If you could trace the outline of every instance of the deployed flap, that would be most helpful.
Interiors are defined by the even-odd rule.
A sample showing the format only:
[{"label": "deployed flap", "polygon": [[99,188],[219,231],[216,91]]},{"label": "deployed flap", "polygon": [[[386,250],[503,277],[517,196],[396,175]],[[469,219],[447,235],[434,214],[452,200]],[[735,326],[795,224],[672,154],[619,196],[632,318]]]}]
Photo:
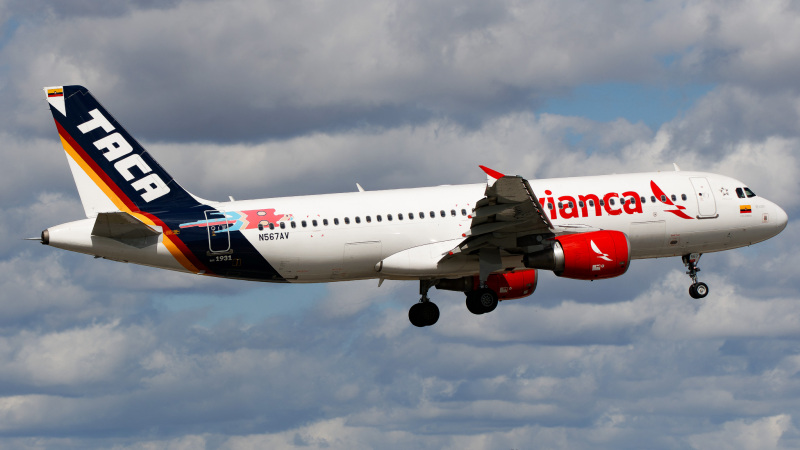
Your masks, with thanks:
[{"label": "deployed flap", "polygon": [[509,253],[523,253],[522,248],[531,244],[525,242],[539,242],[534,237],[543,235],[550,236],[555,234],[555,229],[543,210],[528,181],[519,176],[501,176],[494,184],[487,186],[484,198],[477,202],[470,230],[464,234],[465,238],[446,258],[461,253],[473,253],[482,248],[498,248]]},{"label": "deployed flap", "polygon": [[159,235],[160,231],[155,230],[127,212],[113,212],[109,213],[98,213],[92,232],[92,236],[98,236],[121,240],[130,240],[141,239]]}]

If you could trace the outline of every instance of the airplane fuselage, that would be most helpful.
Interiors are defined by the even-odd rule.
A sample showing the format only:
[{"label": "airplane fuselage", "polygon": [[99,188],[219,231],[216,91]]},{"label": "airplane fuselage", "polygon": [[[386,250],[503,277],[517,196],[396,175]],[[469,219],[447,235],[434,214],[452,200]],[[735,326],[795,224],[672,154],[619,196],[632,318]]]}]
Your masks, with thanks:
[{"label": "airplane fuselage", "polygon": [[[265,281],[309,283],[376,278],[399,279],[419,279],[419,274],[398,275],[376,271],[376,264],[392,255],[414,247],[429,246],[442,252],[456,246],[470,228],[475,203],[482,198],[486,184],[476,184],[303,196],[214,203],[203,220],[163,216],[165,228],[180,237],[199,259],[193,268],[179,264],[162,241],[155,250],[149,247],[138,249],[109,238],[87,235],[83,242],[59,242],[59,227],[50,228],[50,245],[117,260],[203,274]],[[626,233],[631,243],[631,259],[654,258],[720,251],[750,245],[772,237],[785,227],[785,213],[775,204],[758,196],[739,198],[736,189],[743,190],[745,184],[729,177],[706,173],[681,171],[534,180],[531,184],[544,210],[557,229],[578,232],[594,229],[615,230]],[[429,276],[456,277],[477,273],[478,268],[476,260]],[[521,255],[503,255],[506,266],[522,269]],[[59,226],[92,229],[94,218]],[[263,257],[276,272],[266,271],[260,262]],[[657,196],[651,184],[661,190]]]}]

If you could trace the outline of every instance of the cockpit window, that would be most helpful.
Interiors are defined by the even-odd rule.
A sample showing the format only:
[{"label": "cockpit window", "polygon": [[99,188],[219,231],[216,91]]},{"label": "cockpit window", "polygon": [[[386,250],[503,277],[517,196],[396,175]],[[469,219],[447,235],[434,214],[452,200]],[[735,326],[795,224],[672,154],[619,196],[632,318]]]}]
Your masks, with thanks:
[{"label": "cockpit window", "polygon": [[745,196],[744,192],[742,188],[736,188],[736,193],[739,199],[740,198],[745,198]]},{"label": "cockpit window", "polygon": [[748,198],[753,197],[757,196],[756,195],[755,193],[751,191],[748,187],[745,187],[744,190],[745,193]]}]

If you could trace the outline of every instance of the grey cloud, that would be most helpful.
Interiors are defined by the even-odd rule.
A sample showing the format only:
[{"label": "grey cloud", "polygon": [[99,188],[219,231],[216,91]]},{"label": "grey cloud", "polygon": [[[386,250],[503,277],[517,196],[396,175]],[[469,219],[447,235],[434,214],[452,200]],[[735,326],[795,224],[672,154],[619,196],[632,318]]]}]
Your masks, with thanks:
[{"label": "grey cloud", "polygon": [[18,17],[33,17],[51,15],[61,20],[79,17],[118,17],[142,9],[166,9],[177,5],[181,0],[169,0],[165,1],[151,0],[112,0],[100,2],[93,0],[81,0],[66,2],[55,2],[44,0],[7,0],[4,5],[8,14]]},{"label": "grey cloud", "polygon": [[[280,315],[249,326],[230,320],[202,329],[163,312],[136,316],[110,305],[96,311],[106,320],[60,331],[16,331],[1,340],[2,377],[18,394],[5,396],[3,406],[14,418],[4,422],[6,436],[47,433],[77,438],[114,429],[121,440],[140,439],[142,430],[154,430],[174,443],[198,440],[228,446],[275,442],[322,442],[337,448],[357,439],[384,440],[399,433],[408,445],[435,441],[437,447],[453,445],[478,433],[490,442],[522,444],[529,437],[543,435],[577,448],[630,446],[640,438],[641,423],[648,423],[650,439],[685,439],[714,429],[697,423],[695,416],[711,416],[721,422],[743,420],[755,415],[796,414],[791,402],[775,402],[776,395],[792,395],[793,376],[800,366],[787,354],[775,353],[772,359],[764,359],[758,345],[748,345],[780,331],[758,331],[764,320],[753,320],[709,334],[702,323],[693,326],[692,317],[711,325],[721,314],[703,315],[704,308],[724,307],[726,294],[702,307],[663,290],[677,283],[683,285],[683,275],[676,271],[638,296],[604,306],[563,303],[554,307],[539,308],[536,296],[504,306],[497,317],[475,317],[466,312],[459,296],[436,295],[445,313],[441,326],[423,334],[406,322],[406,307],[414,298],[414,286],[398,283],[387,291],[365,289],[360,283],[331,285],[332,297],[356,299],[358,313],[327,314],[327,308],[292,319]],[[790,319],[797,316],[777,297],[731,309],[750,318],[759,309]],[[574,329],[595,326],[613,334],[631,329],[636,336],[610,345],[601,335],[574,340]],[[769,392],[750,391],[745,400],[732,394],[752,385],[751,378],[779,380]],[[113,285],[91,287],[88,297],[100,296]],[[705,405],[688,418],[683,410],[693,402]],[[62,363],[67,370],[42,372],[41,366]],[[678,326],[677,331],[664,331],[661,322]],[[493,336],[506,336],[506,342],[491,343]],[[357,298],[364,295],[372,299],[363,306]],[[726,277],[711,286],[734,283]],[[105,383],[89,388],[95,378]],[[783,338],[797,339],[793,330]],[[708,391],[705,401],[696,394]],[[761,361],[753,374],[754,361]]]},{"label": "grey cloud", "polygon": [[[771,66],[792,58],[792,51],[766,51],[757,45],[777,45],[774,37],[755,39],[752,48],[731,30],[758,5],[748,2],[698,4],[675,10],[660,2],[638,3],[557,2],[505,3],[412,3],[376,2],[366,7],[355,1],[306,8],[294,3],[259,5],[239,1],[222,4],[214,2],[178,3],[161,10],[137,8],[124,16],[99,17],[80,15],[68,27],[54,19],[22,25],[2,53],[9,62],[10,83],[3,90],[19,107],[9,119],[29,131],[43,132],[27,99],[41,86],[56,83],[84,83],[119,112],[119,117],[158,140],[181,141],[249,142],[301,135],[313,130],[330,131],[353,129],[365,124],[382,127],[422,123],[443,115],[471,127],[504,112],[536,107],[542,98],[586,81],[624,80],[636,83],[655,83],[672,73],[659,62],[660,55],[683,54],[699,47],[709,53],[718,47],[737,46],[745,56],[741,66]],[[705,61],[693,64],[701,74],[690,73],[689,80],[741,82],[740,78],[706,74],[716,63]],[[704,16],[717,15],[726,32],[712,39]],[[767,9],[768,18],[790,18],[797,14],[775,8]],[[774,89],[774,80],[746,83],[760,91]],[[753,22],[753,33],[762,36],[769,26]],[[758,65],[745,58],[752,52],[762,55]]]}]

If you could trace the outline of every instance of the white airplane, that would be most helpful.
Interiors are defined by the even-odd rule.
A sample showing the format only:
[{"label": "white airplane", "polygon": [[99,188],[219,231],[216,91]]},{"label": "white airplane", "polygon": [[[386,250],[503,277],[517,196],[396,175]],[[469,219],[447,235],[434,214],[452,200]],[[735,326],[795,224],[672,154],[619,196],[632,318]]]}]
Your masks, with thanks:
[{"label": "white airplane", "polygon": [[537,287],[538,270],[551,270],[558,276],[585,281],[624,275],[633,259],[681,256],[692,281],[689,292],[694,299],[707,296],[708,286],[696,278],[701,254],[747,246],[774,237],[787,226],[788,216],[778,205],[758,196],[742,182],[726,176],[700,172],[676,171],[536,180],[506,175],[481,166],[487,175],[487,183],[376,191],[332,194],[222,202],[203,200],[182,188],[106,110],[83,86],[61,86],[44,88],[87,218],[47,228],[41,235],[42,244],[108,259],[203,275],[269,282],[310,283],[366,279],[419,280],[421,299],[408,310],[411,323],[419,327],[435,324],[440,310],[427,296],[430,287],[465,292],[467,308],[476,315],[493,311],[500,301],[530,296]]}]

